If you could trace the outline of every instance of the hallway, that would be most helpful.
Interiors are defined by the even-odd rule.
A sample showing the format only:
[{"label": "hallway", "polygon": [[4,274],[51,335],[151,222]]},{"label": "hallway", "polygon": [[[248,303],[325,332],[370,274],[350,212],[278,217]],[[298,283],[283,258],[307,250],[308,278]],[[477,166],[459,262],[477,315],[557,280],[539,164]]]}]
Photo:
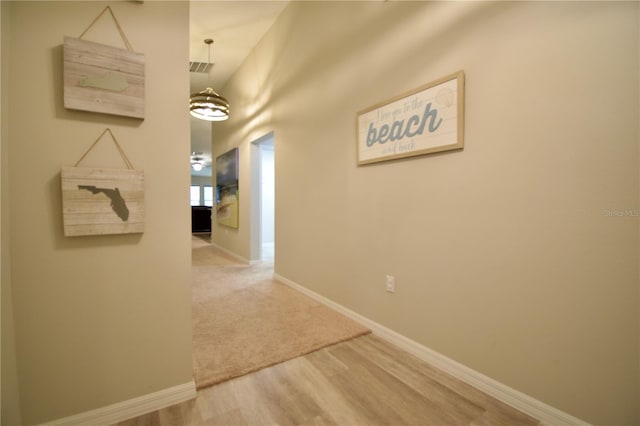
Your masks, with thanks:
[{"label": "hallway", "polygon": [[196,387],[200,389],[306,354],[326,346],[350,339],[370,332],[367,328],[295,290],[273,279],[273,262],[261,262],[250,265],[240,261],[206,240],[193,237],[192,266],[193,365]]},{"label": "hallway", "polygon": [[[209,386],[201,386],[195,399],[120,423],[119,426],[150,425],[380,425],[534,425],[538,422],[483,393],[434,368],[374,335],[367,334],[308,353],[263,369]],[[261,282],[269,283],[273,265],[267,262],[253,267],[240,264],[231,256],[211,246],[206,238],[193,237],[194,292],[203,292],[198,287],[197,280],[208,281],[206,291],[224,295]],[[218,265],[224,275],[213,276],[205,272],[210,265]],[[204,352],[223,351],[225,343],[218,342]],[[280,292],[269,292],[270,297],[287,299],[293,295]],[[233,309],[244,313],[251,310],[251,302],[244,306],[237,306]],[[331,322],[332,312],[324,312],[325,318],[316,322]],[[239,327],[232,334],[248,333],[247,329]],[[271,285],[296,293],[284,286],[272,281]],[[315,306],[305,306],[305,310],[314,310]],[[265,318],[254,318],[259,322],[267,322]],[[222,359],[216,359],[214,364],[222,364]],[[225,363],[236,361],[227,357]],[[222,305],[216,310],[225,310]]]}]

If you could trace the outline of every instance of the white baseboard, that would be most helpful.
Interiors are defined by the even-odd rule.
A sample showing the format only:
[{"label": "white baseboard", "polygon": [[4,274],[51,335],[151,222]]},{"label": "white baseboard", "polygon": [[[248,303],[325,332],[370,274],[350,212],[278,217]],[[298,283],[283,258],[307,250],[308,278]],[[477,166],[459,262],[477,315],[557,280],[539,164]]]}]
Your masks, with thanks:
[{"label": "white baseboard", "polygon": [[250,260],[243,257],[238,254],[231,251],[219,245],[212,241],[211,245],[227,254],[240,262],[241,262],[248,265],[250,264],[257,263],[256,261],[250,261]]},{"label": "white baseboard", "polygon": [[544,424],[553,425],[574,425],[587,426],[586,422],[499,382],[457,362],[394,331],[314,292],[274,272],[273,279],[286,285],[337,311],[370,329],[376,335],[466,383],[484,392],[518,410],[539,420]]},{"label": "white baseboard", "polygon": [[161,409],[176,404],[192,399],[196,397],[196,386],[193,380],[190,382],[146,395],[86,412],[42,424],[41,426],[105,425],[110,425]]}]

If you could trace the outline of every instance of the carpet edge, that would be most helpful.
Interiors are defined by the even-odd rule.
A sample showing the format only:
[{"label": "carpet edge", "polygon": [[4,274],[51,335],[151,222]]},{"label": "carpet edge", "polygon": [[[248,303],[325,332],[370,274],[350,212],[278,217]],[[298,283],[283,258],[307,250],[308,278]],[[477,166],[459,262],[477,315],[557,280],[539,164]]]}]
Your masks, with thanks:
[{"label": "carpet edge", "polygon": [[319,346],[308,350],[294,356],[265,365],[249,369],[248,371],[232,375],[223,379],[214,379],[205,381],[202,385],[196,383],[196,389],[199,390],[245,376],[259,371],[309,354],[356,338],[366,335],[371,334],[371,330],[367,328],[365,330],[355,333],[354,335],[345,337],[333,342],[319,345]]}]

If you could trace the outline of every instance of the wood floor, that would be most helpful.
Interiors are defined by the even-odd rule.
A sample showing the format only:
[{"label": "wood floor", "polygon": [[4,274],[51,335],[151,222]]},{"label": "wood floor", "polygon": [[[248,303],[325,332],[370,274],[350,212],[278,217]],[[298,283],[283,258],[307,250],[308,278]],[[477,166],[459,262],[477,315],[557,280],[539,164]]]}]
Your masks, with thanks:
[{"label": "wood floor", "polygon": [[537,425],[537,421],[448,375],[373,335],[368,335],[325,348],[301,357],[198,391],[196,399],[120,423],[119,426],[150,425],[379,425]]}]

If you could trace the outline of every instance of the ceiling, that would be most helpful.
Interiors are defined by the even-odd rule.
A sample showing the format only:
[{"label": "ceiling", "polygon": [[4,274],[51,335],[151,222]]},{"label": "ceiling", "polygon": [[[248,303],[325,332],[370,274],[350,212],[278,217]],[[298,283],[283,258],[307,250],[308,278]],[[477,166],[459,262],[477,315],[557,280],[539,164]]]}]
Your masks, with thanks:
[{"label": "ceiling", "polygon": [[[190,61],[207,62],[209,47],[203,41],[208,38],[215,40],[211,47],[211,61],[214,65],[208,74],[190,73],[190,90],[192,94],[210,86],[224,97],[222,89],[230,78],[287,5],[289,1],[250,1],[190,0]],[[211,176],[211,126],[217,124],[191,117],[191,152],[202,152],[208,166],[199,172],[192,171],[192,175]],[[231,104],[231,114],[233,114],[233,104]]]}]

